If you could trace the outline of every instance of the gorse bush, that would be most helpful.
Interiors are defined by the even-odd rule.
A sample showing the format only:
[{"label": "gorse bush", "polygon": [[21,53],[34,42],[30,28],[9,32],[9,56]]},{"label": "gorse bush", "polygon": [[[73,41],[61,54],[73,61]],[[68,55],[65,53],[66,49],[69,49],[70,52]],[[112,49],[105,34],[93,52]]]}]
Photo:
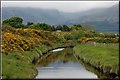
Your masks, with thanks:
[{"label": "gorse bush", "polygon": [[52,46],[57,42],[58,38],[53,34],[48,31],[40,30],[29,29],[25,29],[19,28],[21,29],[16,29],[12,27],[3,27],[2,30],[3,31],[2,36],[3,34],[2,41],[2,53],[8,54],[8,52],[12,52],[17,49],[21,51],[27,51],[38,45],[42,44],[50,46]]},{"label": "gorse bush", "polygon": [[77,40],[81,43],[93,42],[102,43],[119,43],[119,38],[104,38],[98,37],[90,38],[84,37]]},{"label": "gorse bush", "polygon": [[[69,40],[74,40],[78,41],[82,43],[86,42],[93,41],[100,43],[118,43],[119,39],[120,38],[116,38],[115,34],[111,33],[100,33],[96,32],[93,30],[84,29],[84,27],[79,24],[74,25],[71,27],[70,27],[66,25],[60,26],[62,25],[56,26],[58,27],[52,26],[51,26],[45,23],[41,23],[35,24],[33,22],[29,22],[29,24],[28,28],[24,28],[16,29],[14,28],[24,27],[23,23],[22,25],[23,19],[21,18],[17,17],[14,17],[7,19],[3,21],[3,24],[7,24],[11,25],[9,26],[3,26],[2,30],[3,32],[2,36],[3,34],[3,53],[6,52],[4,53],[15,50],[16,48],[23,51],[29,50],[35,46],[40,44],[40,43],[45,45],[52,46],[58,41],[58,42],[62,42],[66,43],[68,39]],[[59,29],[64,30],[61,32],[51,32],[49,31],[54,31],[56,30]],[[14,26],[10,27],[12,25]],[[82,38],[85,37],[84,39]]]}]

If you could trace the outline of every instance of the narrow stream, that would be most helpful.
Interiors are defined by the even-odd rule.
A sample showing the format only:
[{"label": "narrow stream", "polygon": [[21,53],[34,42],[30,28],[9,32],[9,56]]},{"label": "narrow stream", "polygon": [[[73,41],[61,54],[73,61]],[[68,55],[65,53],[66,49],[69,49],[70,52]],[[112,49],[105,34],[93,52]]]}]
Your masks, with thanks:
[{"label": "narrow stream", "polygon": [[37,63],[38,76],[37,74],[36,79],[43,79],[46,78],[44,79],[48,78],[46,79],[54,78],[58,78],[56,79],[60,78],[62,79],[62,78],[66,79],[64,78],[75,78],[73,79],[77,78],[75,79],[80,78],[91,78],[98,79],[97,75],[92,72],[88,71],[83,65],[79,63],[73,55],[73,51],[72,48],[60,48],[62,49],[57,49],[50,52],[51,54],[49,55],[45,58],[39,61],[38,65]]},{"label": "narrow stream", "polygon": [[83,66],[78,64],[79,63],[75,63],[71,61],[70,61],[66,63],[62,63],[64,62],[57,60],[59,61],[55,61],[54,63],[47,64],[49,65],[46,67],[40,67],[36,68],[38,69],[38,76],[37,74],[36,78],[95,78],[96,80],[97,76],[91,72],[87,71]]}]

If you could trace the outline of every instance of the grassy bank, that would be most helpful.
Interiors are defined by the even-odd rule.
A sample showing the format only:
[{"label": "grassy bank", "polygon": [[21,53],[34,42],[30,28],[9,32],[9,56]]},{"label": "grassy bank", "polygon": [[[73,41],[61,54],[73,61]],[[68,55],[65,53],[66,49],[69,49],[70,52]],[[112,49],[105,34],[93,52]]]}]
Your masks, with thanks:
[{"label": "grassy bank", "polygon": [[85,62],[93,66],[98,69],[100,69],[103,73],[110,74],[114,74],[118,75],[119,71],[119,44],[111,44],[113,43],[109,44],[105,44],[101,43],[102,44],[95,44],[97,45],[89,44],[82,44],[78,45],[75,47],[74,48],[75,53],[78,57],[79,58],[83,60]]},{"label": "grassy bank", "polygon": [[42,53],[46,51],[56,43],[57,37],[47,31],[42,30],[26,29],[18,28],[18,29],[8,26],[4,26],[2,29],[2,78],[5,79],[21,79],[30,78],[30,79],[35,77],[37,73],[36,69],[34,64],[39,57],[43,55]]},{"label": "grassy bank", "polygon": [[25,52],[19,51],[11,53],[7,54],[9,55],[2,54],[2,78],[5,79],[29,79],[33,78],[37,75],[37,71],[35,65],[34,65],[37,60],[41,55],[42,57],[42,53],[47,50],[49,49],[49,47],[44,45],[39,45],[41,46],[36,47],[33,49],[29,51],[23,51]]},{"label": "grassy bank", "polygon": [[17,28],[18,29],[8,26],[4,26],[2,29],[2,47],[2,78],[5,79],[21,79],[30,78],[30,79],[34,78],[37,74],[37,72],[35,66],[35,62],[43,55],[45,54],[42,54],[52,48],[57,48],[55,47],[70,45],[69,42],[67,42],[65,43],[66,40],[60,40],[60,42],[58,38],[59,36],[54,33],[48,31],[42,30],[29,29]]},{"label": "grassy bank", "polygon": [[24,61],[18,59],[18,55],[14,54],[10,55],[7,56],[3,54],[2,57],[2,79],[17,79],[22,78],[20,79],[24,78],[24,79],[28,78],[32,78],[36,75],[36,71],[35,67],[31,64]]}]

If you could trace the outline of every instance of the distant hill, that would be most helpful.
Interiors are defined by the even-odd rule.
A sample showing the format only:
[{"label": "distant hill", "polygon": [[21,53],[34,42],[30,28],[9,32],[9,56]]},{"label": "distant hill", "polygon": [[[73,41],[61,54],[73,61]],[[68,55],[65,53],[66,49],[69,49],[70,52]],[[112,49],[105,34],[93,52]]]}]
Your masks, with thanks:
[{"label": "distant hill", "polygon": [[3,12],[2,18],[3,20],[7,18],[9,18],[13,16],[18,16],[23,18],[25,22],[25,23],[29,21],[32,21],[36,23],[43,22],[47,22],[45,23],[51,24],[58,23],[64,20],[61,16],[60,12],[56,10],[48,10],[50,9],[46,10],[48,9],[44,10],[46,9],[34,8],[26,8],[12,7],[6,7],[2,8],[2,14]]},{"label": "distant hill", "polygon": [[9,18],[13,16],[18,16],[23,18],[25,22],[23,23],[25,23],[29,21],[33,21],[31,22],[37,23],[44,22],[51,25],[60,25],[67,24],[65,25],[81,24],[90,24],[94,27],[93,28],[99,31],[108,32],[117,32],[118,34],[119,30],[119,8],[118,4],[113,6],[112,6],[108,8],[97,8],[89,10],[83,12],[69,13],[60,12],[60,11],[53,9],[49,9],[33,8],[27,8],[11,7],[3,7],[2,10],[2,20]]},{"label": "distant hill", "polygon": [[63,23],[70,24],[72,24],[70,25],[75,24],[81,23],[84,24],[92,24],[93,28],[97,29],[95,30],[106,32],[106,31],[111,32],[119,32],[119,6],[117,5],[115,5],[109,8],[103,8],[93,9],[83,12],[77,13],[77,16],[79,13],[79,16],[77,18],[69,20]]}]

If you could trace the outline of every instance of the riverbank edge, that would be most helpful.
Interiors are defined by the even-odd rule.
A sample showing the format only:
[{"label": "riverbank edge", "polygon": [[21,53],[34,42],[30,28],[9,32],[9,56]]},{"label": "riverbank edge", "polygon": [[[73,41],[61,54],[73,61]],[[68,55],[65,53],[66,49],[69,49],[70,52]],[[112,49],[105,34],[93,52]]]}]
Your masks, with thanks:
[{"label": "riverbank edge", "polygon": [[[38,52],[34,54],[36,55],[33,55],[30,61],[28,62],[32,63],[30,64],[34,66],[34,72],[33,73],[35,74],[30,77],[33,79],[38,75],[38,70],[37,72],[36,66],[35,66],[39,59],[39,58],[44,56],[47,55],[48,52],[55,49],[62,48],[66,48],[73,47],[73,45],[59,46],[59,45],[54,47],[46,46],[42,47],[44,48],[42,50],[40,46],[42,45],[40,45],[36,47],[32,50],[32,52]],[[22,53],[25,53],[26,51],[24,52]],[[29,51],[26,52],[30,52],[31,51]]]},{"label": "riverbank edge", "polygon": [[[76,50],[78,45],[79,46],[81,44],[77,45],[73,48],[75,55],[77,59],[82,61],[84,63],[89,65],[95,69],[99,70],[100,71],[104,74],[108,75],[115,76],[116,79],[120,78],[119,77],[119,72],[118,74],[114,72],[111,73],[110,69],[109,71],[102,71],[105,70],[103,65],[103,67],[98,66],[100,65],[95,65],[92,63],[85,57],[80,56],[80,52],[77,52]],[[80,50],[80,49],[79,48],[79,50]]]}]

